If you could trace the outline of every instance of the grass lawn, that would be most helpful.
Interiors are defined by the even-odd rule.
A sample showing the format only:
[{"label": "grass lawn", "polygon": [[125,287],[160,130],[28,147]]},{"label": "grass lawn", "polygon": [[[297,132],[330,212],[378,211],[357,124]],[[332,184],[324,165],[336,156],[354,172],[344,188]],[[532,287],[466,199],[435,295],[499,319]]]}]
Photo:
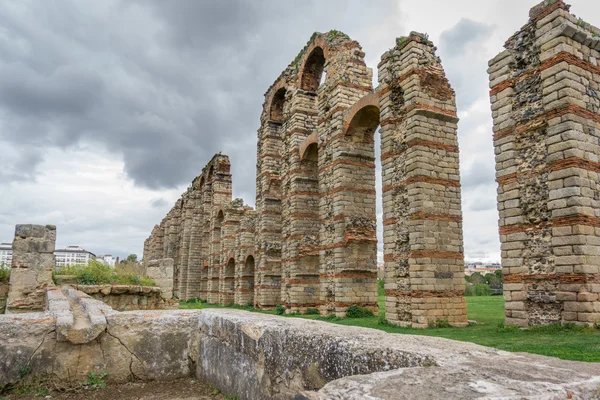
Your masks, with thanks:
[{"label": "grass lawn", "polygon": [[[468,319],[479,323],[463,328],[444,328],[422,329],[403,328],[391,325],[380,324],[378,317],[358,318],[329,318],[316,315],[284,315],[284,317],[314,319],[325,320],[337,324],[358,326],[382,330],[390,333],[434,336],[469,342],[513,352],[525,352],[557,357],[561,359],[594,362],[600,362],[600,331],[596,329],[571,326],[562,327],[558,326],[539,327],[523,330],[513,327],[503,327],[504,317],[504,303],[502,295],[501,296],[467,297]],[[181,303],[180,308],[228,308],[224,306],[194,303]],[[384,297],[380,295],[379,302],[380,310],[383,310]],[[275,311],[249,310],[275,315]]]}]

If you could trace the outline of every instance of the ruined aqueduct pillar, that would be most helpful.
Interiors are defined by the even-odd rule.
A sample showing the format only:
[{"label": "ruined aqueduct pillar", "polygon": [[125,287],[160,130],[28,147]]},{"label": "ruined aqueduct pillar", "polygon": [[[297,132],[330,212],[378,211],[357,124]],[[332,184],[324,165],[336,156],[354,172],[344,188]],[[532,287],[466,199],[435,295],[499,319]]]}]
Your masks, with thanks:
[{"label": "ruined aqueduct pillar", "polygon": [[52,225],[16,225],[15,236],[13,243],[13,257],[6,311],[8,313],[38,312],[44,310],[46,305],[46,288],[54,285],[52,278],[52,272],[55,266],[55,258],[54,254],[56,237],[56,227]]},{"label": "ruined aqueduct pillar", "polygon": [[568,6],[561,0],[548,0],[531,9],[529,22],[506,42],[504,51],[490,61],[489,67],[498,189],[498,205],[507,323],[521,326],[573,322],[592,324],[600,320],[600,185],[599,181],[600,75],[600,30],[571,15]]},{"label": "ruined aqueduct pillar", "polygon": [[446,78],[433,44],[423,35],[412,32],[409,37],[398,39],[395,47],[384,55],[379,65],[379,99],[381,106],[381,132],[383,187],[385,282],[386,296],[386,319],[395,324],[423,327],[442,319],[454,325],[466,325],[466,303],[464,297],[464,260],[462,236],[462,221],[455,95]]}]

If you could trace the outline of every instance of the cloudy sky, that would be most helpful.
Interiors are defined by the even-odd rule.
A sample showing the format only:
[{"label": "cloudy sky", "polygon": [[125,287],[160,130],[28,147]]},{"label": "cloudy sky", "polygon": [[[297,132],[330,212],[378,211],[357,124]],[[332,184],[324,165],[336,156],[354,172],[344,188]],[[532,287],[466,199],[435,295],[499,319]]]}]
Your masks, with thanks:
[{"label": "cloudy sky", "polygon": [[[453,0],[451,7],[446,0],[251,0],[102,0],[3,0],[0,12],[0,242],[11,242],[15,223],[57,224],[59,246],[80,245],[97,254],[110,253],[123,257],[132,252],[141,255],[145,238],[214,153],[221,151],[231,157],[235,196],[254,206],[255,188],[256,135],[264,92],[304,45],[314,31],[342,30],[362,44],[368,66],[375,70],[381,54],[393,45],[395,38],[415,30],[428,33],[438,47],[444,67],[457,94],[463,194],[465,256],[470,259],[499,259],[491,121],[488,96],[487,61],[501,51],[503,42],[526,22],[529,9],[536,1],[512,0]],[[592,0],[571,0],[572,12],[599,26],[600,4]]]}]

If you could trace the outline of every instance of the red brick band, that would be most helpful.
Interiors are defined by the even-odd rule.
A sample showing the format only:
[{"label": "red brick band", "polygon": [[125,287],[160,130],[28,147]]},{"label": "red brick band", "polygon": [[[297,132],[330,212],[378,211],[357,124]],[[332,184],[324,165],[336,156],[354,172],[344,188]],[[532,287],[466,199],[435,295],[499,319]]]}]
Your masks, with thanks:
[{"label": "red brick band", "polygon": [[499,231],[500,235],[505,235],[524,232],[537,231],[546,228],[561,227],[578,225],[589,226],[597,228],[600,227],[600,218],[579,214],[574,215],[555,218],[551,220],[537,224],[515,224],[500,226]]},{"label": "red brick band", "polygon": [[557,281],[562,284],[577,284],[596,283],[600,283],[600,274],[508,274],[503,277],[505,283],[535,283],[541,281]]},{"label": "red brick band", "polygon": [[460,181],[455,180],[451,180],[432,178],[428,176],[414,176],[396,184],[388,185],[383,187],[383,193],[385,193],[398,188],[404,186],[414,183],[427,183],[445,186],[452,187],[460,187]]},{"label": "red brick band", "polygon": [[519,172],[505,175],[498,178],[495,180],[501,185],[517,182],[521,178],[530,178],[535,177],[543,173],[571,168],[577,168],[600,173],[600,162],[595,162],[576,157],[569,157],[569,158],[558,160],[554,162],[542,169]]},{"label": "red brick band", "polygon": [[451,298],[464,297],[464,291],[455,291],[451,290],[433,291],[403,290],[394,290],[390,289],[385,291],[385,295],[392,297],[405,296],[415,298]]}]

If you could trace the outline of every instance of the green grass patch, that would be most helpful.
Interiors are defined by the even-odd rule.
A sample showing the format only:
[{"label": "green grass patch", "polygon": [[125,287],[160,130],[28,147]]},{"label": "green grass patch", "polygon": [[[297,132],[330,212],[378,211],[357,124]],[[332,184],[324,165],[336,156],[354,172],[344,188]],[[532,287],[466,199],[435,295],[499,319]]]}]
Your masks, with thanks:
[{"label": "green grass patch", "polygon": [[[504,300],[502,296],[475,296],[466,298],[467,304],[468,319],[478,322],[463,328],[448,327],[446,321],[439,320],[429,329],[415,329],[408,327],[400,327],[389,324],[385,318],[383,289],[380,287],[379,305],[380,311],[378,316],[374,316],[359,318],[340,318],[332,316],[289,314],[283,316],[289,318],[300,318],[320,320],[347,326],[357,326],[382,330],[389,333],[400,334],[410,334],[440,337],[478,344],[512,352],[524,352],[556,357],[567,360],[594,362],[600,362],[600,331],[596,329],[572,325],[535,327],[524,329],[504,326]],[[232,308],[224,306],[209,304],[203,304],[203,308]],[[268,311],[255,309],[248,309],[252,311],[268,314],[276,314],[275,310]]]},{"label": "green grass patch", "polygon": [[78,284],[85,285],[114,284],[140,285],[145,286],[156,286],[155,281],[151,278],[131,273],[118,273],[117,270],[92,259],[88,265],[77,265],[64,267],[53,272],[53,276],[68,275],[75,276]]}]

